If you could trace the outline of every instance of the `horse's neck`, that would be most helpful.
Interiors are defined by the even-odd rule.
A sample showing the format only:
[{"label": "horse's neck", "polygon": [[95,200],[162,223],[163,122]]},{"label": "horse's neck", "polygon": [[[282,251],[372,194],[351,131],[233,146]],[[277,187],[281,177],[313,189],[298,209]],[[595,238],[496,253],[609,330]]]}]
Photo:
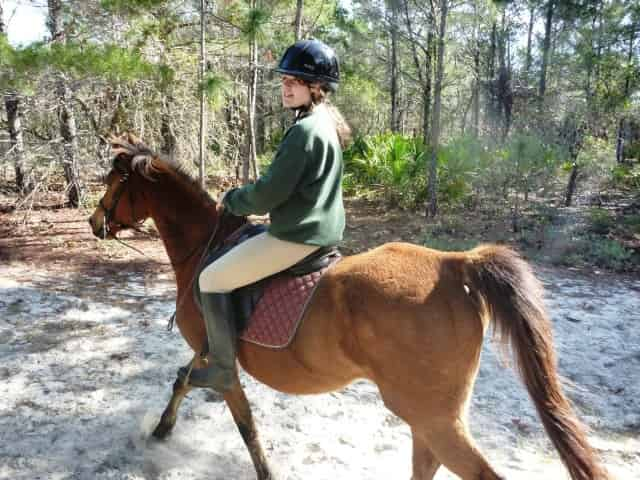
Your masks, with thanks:
[{"label": "horse's neck", "polygon": [[162,239],[168,256],[178,275],[178,269],[182,263],[192,263],[187,262],[189,255],[204,246],[217,227],[218,217],[214,205],[209,202],[199,193],[176,181],[175,188],[170,190],[161,188],[155,189],[150,195],[150,213]]}]

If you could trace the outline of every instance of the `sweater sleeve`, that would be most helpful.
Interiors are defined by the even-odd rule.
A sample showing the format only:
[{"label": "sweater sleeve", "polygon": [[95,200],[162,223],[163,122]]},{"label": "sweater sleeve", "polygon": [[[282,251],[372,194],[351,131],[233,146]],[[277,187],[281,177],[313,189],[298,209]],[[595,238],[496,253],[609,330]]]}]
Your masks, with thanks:
[{"label": "sweater sleeve", "polygon": [[279,148],[273,161],[265,174],[260,177],[255,183],[231,190],[223,199],[223,205],[236,215],[266,214],[287,200],[295,190],[305,170],[308,154],[305,150],[304,135],[294,126],[288,131]]}]

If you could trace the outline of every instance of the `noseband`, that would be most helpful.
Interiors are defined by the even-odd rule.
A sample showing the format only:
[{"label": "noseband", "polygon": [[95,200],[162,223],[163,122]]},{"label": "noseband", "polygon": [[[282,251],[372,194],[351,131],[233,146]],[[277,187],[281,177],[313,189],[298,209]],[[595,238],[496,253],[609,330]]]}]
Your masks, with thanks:
[{"label": "noseband", "polygon": [[[103,223],[103,228],[107,234],[110,233],[110,225],[115,215],[115,212],[126,187],[126,183],[129,179],[130,173],[125,171],[117,170],[121,175],[119,183],[113,196],[113,202],[110,208],[107,208],[104,202],[104,197],[100,198],[99,205],[105,213]],[[135,226],[115,222],[113,225],[121,229],[128,228],[135,228]],[[133,218],[133,201],[130,196],[130,204],[132,216]]]}]

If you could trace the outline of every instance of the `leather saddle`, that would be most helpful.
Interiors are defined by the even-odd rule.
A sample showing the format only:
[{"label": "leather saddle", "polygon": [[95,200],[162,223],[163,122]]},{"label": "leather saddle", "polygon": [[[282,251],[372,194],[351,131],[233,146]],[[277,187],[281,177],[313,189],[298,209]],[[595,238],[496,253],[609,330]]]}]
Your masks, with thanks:
[{"label": "leather saddle", "polygon": [[[232,297],[236,312],[236,328],[239,334],[247,327],[254,311],[262,298],[268,285],[276,279],[303,277],[316,272],[325,270],[342,257],[338,248],[334,246],[320,248],[294,265],[285,270],[256,282],[240,288],[230,293]],[[238,233],[233,235],[220,247],[209,253],[199,270],[198,275],[202,270],[241,243],[268,230],[264,225],[256,224],[246,224]],[[193,287],[195,301],[201,311],[200,292],[197,280]]]}]

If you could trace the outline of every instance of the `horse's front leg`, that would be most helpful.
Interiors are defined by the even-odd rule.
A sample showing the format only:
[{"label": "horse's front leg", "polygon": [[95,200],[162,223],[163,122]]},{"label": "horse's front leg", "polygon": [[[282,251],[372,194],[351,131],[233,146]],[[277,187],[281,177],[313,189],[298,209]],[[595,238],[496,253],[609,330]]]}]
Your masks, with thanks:
[{"label": "horse's front leg", "polygon": [[231,412],[237,426],[250,453],[257,475],[257,480],[273,480],[274,477],[267,463],[262,447],[260,443],[250,407],[243,389],[237,376],[236,381],[231,389],[224,394],[224,398]]},{"label": "horse's front leg", "polygon": [[[161,417],[160,421],[154,430],[152,434],[155,438],[162,439],[166,438],[170,434],[176,423],[178,409],[182,401],[185,397],[193,388],[181,379],[177,378],[173,385],[173,392],[170,400]],[[198,354],[194,358],[194,362],[199,362]]]}]

